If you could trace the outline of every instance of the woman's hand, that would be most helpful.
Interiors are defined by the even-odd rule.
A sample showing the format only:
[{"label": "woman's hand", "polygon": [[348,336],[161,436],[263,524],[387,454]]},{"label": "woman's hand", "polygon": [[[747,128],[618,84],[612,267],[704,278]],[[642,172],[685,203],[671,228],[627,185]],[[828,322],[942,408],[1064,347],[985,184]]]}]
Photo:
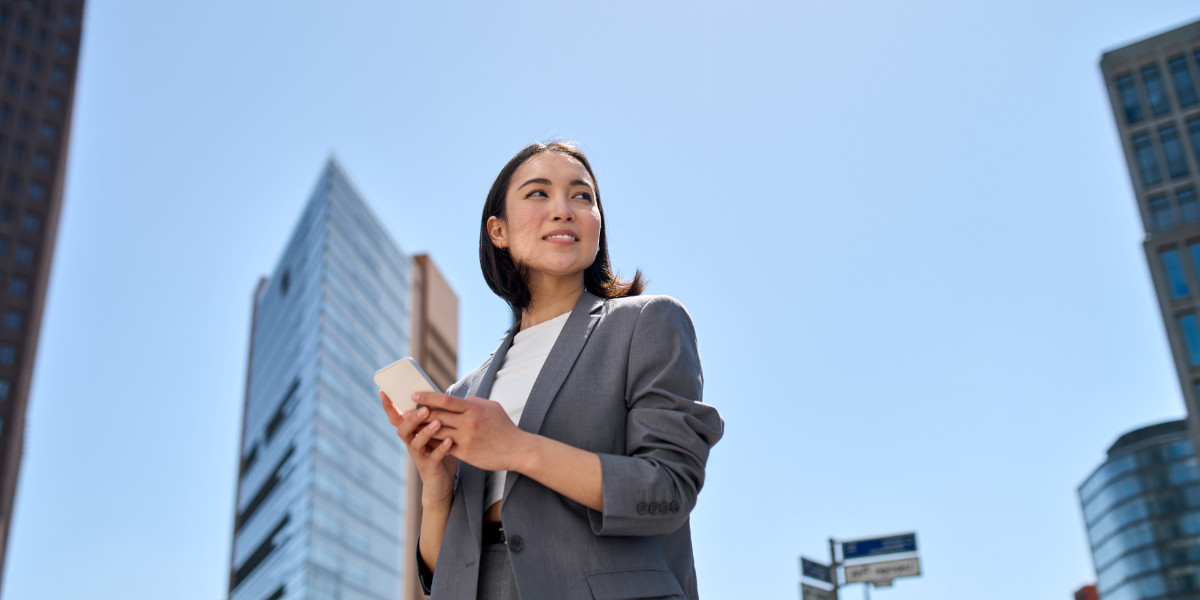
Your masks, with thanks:
[{"label": "woman's hand", "polygon": [[519,461],[526,456],[521,445],[529,443],[530,435],[517,428],[499,403],[476,397],[462,398],[430,392],[414,393],[414,401],[433,410],[431,418],[440,423],[439,430],[430,433],[435,443],[440,439],[442,444],[453,441],[448,451],[450,455],[483,470],[494,471],[507,470],[521,472]]},{"label": "woman's hand", "polygon": [[423,406],[403,414],[397,411],[382,389],[379,393],[390,423],[395,427],[399,436],[404,442],[407,450],[417,467],[423,484],[422,497],[423,504],[444,503],[448,506],[453,493],[453,483],[458,460],[448,454],[453,443],[451,439],[444,436],[434,437],[444,424],[437,417],[431,418],[431,410]]}]

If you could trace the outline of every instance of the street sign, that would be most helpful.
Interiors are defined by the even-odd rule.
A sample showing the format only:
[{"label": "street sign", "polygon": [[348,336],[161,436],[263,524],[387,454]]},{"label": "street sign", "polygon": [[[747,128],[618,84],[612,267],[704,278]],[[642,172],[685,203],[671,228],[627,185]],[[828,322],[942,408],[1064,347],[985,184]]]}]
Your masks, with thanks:
[{"label": "street sign", "polygon": [[911,552],[917,550],[915,533],[901,535],[842,543],[843,559],[851,559],[902,552]]},{"label": "street sign", "polygon": [[801,557],[801,569],[803,576],[809,577],[815,579],[829,583],[833,583],[832,579],[831,570],[829,566]]},{"label": "street sign", "polygon": [[835,596],[831,591],[801,583],[802,593],[802,600],[835,600]]},{"label": "street sign", "polygon": [[861,582],[875,582],[877,587],[882,587],[895,578],[916,576],[920,575],[919,559],[915,557],[906,559],[844,566],[844,574],[846,583]]}]

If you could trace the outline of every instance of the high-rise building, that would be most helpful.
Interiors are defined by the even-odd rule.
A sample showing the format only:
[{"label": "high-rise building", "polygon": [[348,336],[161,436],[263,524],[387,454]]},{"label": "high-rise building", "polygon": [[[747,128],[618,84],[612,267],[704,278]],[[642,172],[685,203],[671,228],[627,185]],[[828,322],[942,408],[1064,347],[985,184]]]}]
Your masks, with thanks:
[{"label": "high-rise building", "polygon": [[401,599],[415,583],[413,537],[405,534],[414,516],[405,501],[417,482],[401,443],[382,410],[372,378],[375,369],[412,354],[442,388],[455,381],[457,358],[457,299],[427,256],[410,257],[399,250],[375,219],[335,160],[330,159],[273,274],[259,282],[254,297],[230,578],[231,600],[296,599],[384,600]]},{"label": "high-rise building", "polygon": [[1187,409],[1189,428],[1194,441],[1200,441],[1200,198],[1196,197],[1200,186],[1200,21],[1105,53],[1100,62],[1146,235],[1143,243]]},{"label": "high-rise building", "polygon": [[1106,461],[1091,474],[1078,489],[1097,578],[1096,590],[1102,600],[1200,599],[1200,470],[1185,421],[1177,420],[1144,427],[1124,434],[1109,448]]},{"label": "high-rise building", "polygon": [[0,1],[0,577],[4,563],[23,446],[26,409],[61,206],[84,9],[84,0]]}]

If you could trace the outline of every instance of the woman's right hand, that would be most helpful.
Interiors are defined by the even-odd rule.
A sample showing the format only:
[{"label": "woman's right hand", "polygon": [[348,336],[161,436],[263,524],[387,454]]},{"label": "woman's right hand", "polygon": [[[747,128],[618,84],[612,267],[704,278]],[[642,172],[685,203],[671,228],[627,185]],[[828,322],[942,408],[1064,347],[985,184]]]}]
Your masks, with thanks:
[{"label": "woman's right hand", "polygon": [[453,483],[458,460],[447,454],[454,443],[449,438],[438,440],[433,437],[440,430],[442,423],[437,419],[430,420],[430,410],[424,406],[403,414],[397,411],[385,393],[381,390],[379,394],[390,423],[396,428],[398,436],[404,441],[406,449],[416,465],[423,485],[422,496],[423,505],[444,503],[447,507],[453,494]]}]

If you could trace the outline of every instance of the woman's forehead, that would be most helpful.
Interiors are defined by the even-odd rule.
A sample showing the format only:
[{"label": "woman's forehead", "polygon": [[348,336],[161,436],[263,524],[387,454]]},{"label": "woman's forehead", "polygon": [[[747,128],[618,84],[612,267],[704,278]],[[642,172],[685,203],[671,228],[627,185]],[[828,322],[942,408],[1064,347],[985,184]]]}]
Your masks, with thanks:
[{"label": "woman's forehead", "polygon": [[571,156],[554,151],[545,151],[537,154],[526,161],[514,172],[512,184],[519,185],[534,175],[547,177],[553,179],[557,177],[570,180],[581,179],[594,185],[594,181],[584,165],[577,159]]}]

